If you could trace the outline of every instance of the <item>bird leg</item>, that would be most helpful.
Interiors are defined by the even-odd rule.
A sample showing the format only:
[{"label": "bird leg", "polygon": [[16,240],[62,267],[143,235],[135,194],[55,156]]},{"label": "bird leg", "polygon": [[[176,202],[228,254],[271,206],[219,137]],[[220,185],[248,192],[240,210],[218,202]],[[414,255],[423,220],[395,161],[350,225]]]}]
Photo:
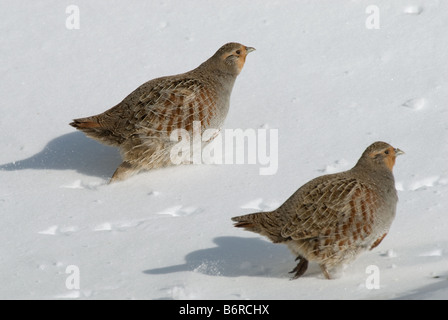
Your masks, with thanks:
[{"label": "bird leg", "polygon": [[120,164],[120,165],[116,170],[113,175],[108,184],[123,180],[135,173],[136,173],[137,169],[133,165],[126,161],[125,161]]},{"label": "bird leg", "polygon": [[321,270],[323,273],[326,279],[331,280],[331,277],[326,267],[324,266],[326,265],[321,264],[323,265],[320,265]]},{"label": "bird leg", "polygon": [[296,279],[302,276],[306,271],[308,267],[308,260],[303,257],[299,255],[295,260],[295,261],[300,260],[295,268],[290,272],[288,273],[295,273],[293,277],[290,279],[292,280]]}]

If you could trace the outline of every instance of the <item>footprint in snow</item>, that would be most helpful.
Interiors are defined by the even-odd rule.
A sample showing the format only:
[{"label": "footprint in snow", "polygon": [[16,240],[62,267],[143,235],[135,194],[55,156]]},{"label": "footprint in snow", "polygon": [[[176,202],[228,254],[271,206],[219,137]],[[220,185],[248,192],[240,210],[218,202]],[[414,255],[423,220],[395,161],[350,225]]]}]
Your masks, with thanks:
[{"label": "footprint in snow", "polygon": [[439,185],[444,185],[448,184],[448,179],[443,179],[439,176],[431,176],[417,180],[410,184],[409,188],[407,188],[411,191],[415,191],[429,187],[433,187]]},{"label": "footprint in snow", "polygon": [[189,206],[191,207],[185,207],[181,205],[177,205],[166,209],[157,213],[157,214],[164,215],[169,215],[175,217],[179,217],[186,216],[198,213],[202,211],[200,208]]},{"label": "footprint in snow", "polygon": [[392,249],[388,249],[387,251],[380,254],[380,256],[381,256],[389,258],[395,258],[397,257],[397,253]]},{"label": "footprint in snow", "polygon": [[106,184],[103,182],[95,182],[85,183],[81,180],[75,180],[75,181],[69,184],[60,186],[60,188],[75,189],[82,189],[95,190],[100,186]]},{"label": "footprint in snow", "polygon": [[182,300],[186,300],[197,299],[197,295],[195,293],[181,285],[177,285],[169,288],[165,288],[163,289],[167,291],[168,297],[164,297],[164,299]]},{"label": "footprint in snow", "polygon": [[412,15],[419,15],[423,12],[423,8],[421,6],[415,5],[408,5],[410,6],[406,6],[403,11],[405,14]]},{"label": "footprint in snow", "polygon": [[264,202],[262,198],[257,198],[244,204],[239,207],[242,209],[247,209],[263,211],[269,211],[277,209],[279,207],[280,203],[274,201],[268,202]]},{"label": "footprint in snow", "polygon": [[443,254],[443,250],[440,248],[435,248],[424,252],[418,255],[421,257],[433,257],[442,256]]},{"label": "footprint in snow", "polygon": [[[144,220],[140,220],[138,221],[130,221],[110,223],[111,222],[105,222],[97,225],[90,229],[95,232],[118,231],[124,231],[130,228],[134,228],[139,226],[146,222]],[[53,225],[41,231],[38,231],[38,234],[43,235],[56,236],[63,235],[68,236],[81,230],[76,226],[71,226],[61,227],[57,225]]]},{"label": "footprint in snow", "polygon": [[140,220],[142,221],[130,221],[114,223],[106,222],[98,225],[93,228],[94,233],[95,232],[114,231],[124,231],[130,228],[138,227],[139,226],[145,222],[146,221]]},{"label": "footprint in snow", "polygon": [[402,106],[416,111],[421,110],[426,106],[426,102],[424,98],[412,98],[414,99],[410,99],[403,103]]},{"label": "footprint in snow", "polygon": [[38,234],[45,235],[52,235],[50,236],[59,235],[68,235],[78,231],[79,230],[78,227],[74,226],[60,227],[57,225],[53,225],[44,230],[38,232]]},{"label": "footprint in snow", "polygon": [[56,225],[54,226],[52,226],[42,231],[39,231],[38,234],[47,235],[56,235],[58,228],[58,226]]},{"label": "footprint in snow", "polygon": [[108,222],[101,224],[96,226],[96,227],[93,228],[93,231],[97,232],[98,231],[112,231],[112,225],[109,223]]},{"label": "footprint in snow", "polygon": [[344,159],[343,159],[335,161],[333,164],[331,164],[327,165],[324,169],[319,170],[319,172],[321,172],[325,174],[331,174],[336,173],[347,170],[349,169],[349,165],[350,165],[348,161]]}]

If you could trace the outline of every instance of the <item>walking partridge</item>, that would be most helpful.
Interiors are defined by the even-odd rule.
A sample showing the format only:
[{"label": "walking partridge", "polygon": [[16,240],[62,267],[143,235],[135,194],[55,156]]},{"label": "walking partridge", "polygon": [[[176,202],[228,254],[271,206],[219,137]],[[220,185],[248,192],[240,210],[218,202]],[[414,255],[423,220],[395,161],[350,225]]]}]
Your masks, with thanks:
[{"label": "walking partridge", "polygon": [[256,49],[236,43],[228,43],[223,46],[210,58],[195,69],[182,74],[163,77],[151,80],[143,84],[126,97],[122,102],[101,114],[85,118],[75,119],[70,125],[83,132],[89,137],[108,145],[119,147],[123,160],[111,178],[111,182],[125,179],[130,175],[141,170],[147,170],[171,165],[170,152],[175,143],[169,139],[171,134],[175,129],[185,129],[191,136],[193,129],[193,121],[200,121],[201,133],[208,129],[220,129],[228,112],[231,92],[236,78],[244,66],[247,54]]},{"label": "walking partridge", "polygon": [[330,271],[354,260],[358,255],[364,251],[378,246],[388,232],[395,215],[398,198],[392,171],[396,157],[404,152],[384,142],[375,142],[366,149],[355,166],[347,171],[318,177],[310,181],[297,190],[284,204],[274,211],[256,213],[232,218],[236,227],[241,227],[249,231],[255,232],[267,237],[273,242],[286,244],[299,261],[295,269],[290,272],[295,274],[292,279],[298,278],[304,274],[308,266],[308,261],[314,261],[319,264],[325,277],[330,280]]}]

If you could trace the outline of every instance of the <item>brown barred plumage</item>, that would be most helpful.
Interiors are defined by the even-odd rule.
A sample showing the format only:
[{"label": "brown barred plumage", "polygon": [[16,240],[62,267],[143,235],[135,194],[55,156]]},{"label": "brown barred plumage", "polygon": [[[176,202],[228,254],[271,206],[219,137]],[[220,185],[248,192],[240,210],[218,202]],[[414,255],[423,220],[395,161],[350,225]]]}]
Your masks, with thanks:
[{"label": "brown barred plumage", "polygon": [[235,226],[266,236],[275,243],[285,243],[300,261],[292,272],[295,273],[294,279],[300,277],[306,270],[309,261],[315,261],[320,265],[325,277],[330,278],[329,270],[351,261],[364,251],[376,247],[386,235],[395,216],[396,206],[398,200],[392,170],[396,156],[404,153],[384,142],[375,142],[366,149],[357,163],[351,170],[335,174],[325,175],[314,179],[299,188],[284,204],[274,211],[257,213],[231,218],[236,222]]},{"label": "brown barred plumage", "polygon": [[220,129],[226,117],[229,107],[230,96],[236,77],[241,71],[248,53],[255,49],[236,43],[228,43],[223,46],[210,58],[195,69],[183,74],[159,78],[147,82],[128,95],[122,102],[101,114],[85,118],[75,119],[70,125],[82,131],[88,136],[105,144],[119,147],[124,161],[117,169],[112,177],[111,181],[122,180],[131,174],[143,169],[147,170],[171,165],[170,152],[173,143],[170,139],[170,134],[176,129],[186,129],[191,135],[193,130],[193,121],[201,121],[201,131],[211,128]]}]

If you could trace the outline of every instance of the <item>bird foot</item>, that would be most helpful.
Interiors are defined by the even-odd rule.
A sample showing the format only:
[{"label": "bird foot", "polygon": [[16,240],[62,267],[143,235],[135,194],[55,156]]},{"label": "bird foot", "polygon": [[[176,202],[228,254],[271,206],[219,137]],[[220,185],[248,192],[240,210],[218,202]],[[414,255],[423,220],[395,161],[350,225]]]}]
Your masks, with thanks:
[{"label": "bird foot", "polygon": [[303,257],[299,255],[295,260],[295,261],[300,260],[296,267],[290,272],[288,273],[295,273],[291,280],[297,279],[303,275],[306,271],[308,267],[308,260],[307,260]]}]

